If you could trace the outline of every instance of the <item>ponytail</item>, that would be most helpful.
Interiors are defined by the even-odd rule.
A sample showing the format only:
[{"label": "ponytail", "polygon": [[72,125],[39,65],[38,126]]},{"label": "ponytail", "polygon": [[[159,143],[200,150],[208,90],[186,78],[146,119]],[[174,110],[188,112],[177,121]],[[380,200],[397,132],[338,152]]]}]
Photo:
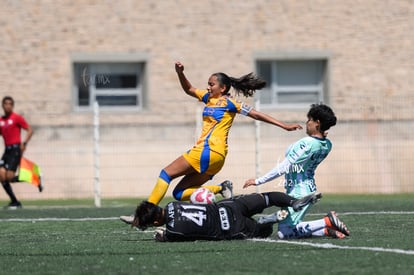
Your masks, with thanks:
[{"label": "ponytail", "polygon": [[256,91],[265,87],[266,85],[266,81],[260,78],[252,73],[247,74],[239,78],[230,77],[222,72],[213,74],[217,79],[220,85],[225,85],[226,87],[225,93],[228,94],[231,86],[233,87],[239,96],[241,92],[245,97],[252,97]]}]

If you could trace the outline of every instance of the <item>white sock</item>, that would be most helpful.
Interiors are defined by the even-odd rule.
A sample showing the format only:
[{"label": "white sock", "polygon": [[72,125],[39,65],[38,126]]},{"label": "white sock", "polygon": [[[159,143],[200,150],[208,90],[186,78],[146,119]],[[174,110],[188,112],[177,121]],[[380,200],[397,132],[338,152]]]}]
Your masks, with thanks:
[{"label": "white sock", "polygon": [[318,220],[302,222],[296,225],[297,234],[300,235],[297,237],[301,237],[320,236],[324,236],[324,234],[320,235],[318,234],[322,234],[318,232],[322,230],[322,233],[326,225],[326,224],[324,219],[320,219]]},{"label": "white sock", "polygon": [[312,232],[312,236],[314,236],[321,237],[326,235],[325,232],[325,228],[322,228],[322,229]]}]

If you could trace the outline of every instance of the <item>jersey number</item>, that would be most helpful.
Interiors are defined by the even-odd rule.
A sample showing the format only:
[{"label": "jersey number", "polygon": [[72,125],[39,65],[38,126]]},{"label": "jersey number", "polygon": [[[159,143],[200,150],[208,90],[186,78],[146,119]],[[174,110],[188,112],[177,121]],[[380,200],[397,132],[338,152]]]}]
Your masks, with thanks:
[{"label": "jersey number", "polygon": [[182,211],[181,215],[192,221],[199,226],[203,226],[203,221],[207,219],[206,212],[206,208],[202,206],[188,205],[182,205],[182,208],[185,210],[190,210],[188,211]]}]

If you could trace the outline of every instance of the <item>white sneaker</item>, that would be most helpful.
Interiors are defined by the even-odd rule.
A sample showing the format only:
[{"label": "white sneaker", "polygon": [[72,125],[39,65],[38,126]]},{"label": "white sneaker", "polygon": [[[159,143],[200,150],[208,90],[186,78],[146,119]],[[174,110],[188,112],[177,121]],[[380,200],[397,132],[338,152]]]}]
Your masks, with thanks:
[{"label": "white sneaker", "polygon": [[278,210],[278,211],[272,214],[260,217],[257,222],[261,224],[268,223],[277,223],[286,219],[289,213],[285,210]]},{"label": "white sneaker", "polygon": [[120,220],[127,224],[132,224],[134,219],[134,215],[129,215],[131,216],[120,216]]}]

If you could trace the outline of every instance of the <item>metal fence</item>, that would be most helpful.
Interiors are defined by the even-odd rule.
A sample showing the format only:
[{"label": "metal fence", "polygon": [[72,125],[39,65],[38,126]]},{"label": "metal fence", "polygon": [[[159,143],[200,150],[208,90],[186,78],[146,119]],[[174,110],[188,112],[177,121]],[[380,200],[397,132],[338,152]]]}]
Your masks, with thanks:
[{"label": "metal fence", "polygon": [[[199,116],[194,114],[194,122],[190,124],[180,123],[133,125],[135,124],[112,125],[107,123],[99,128],[99,144],[96,144],[96,133],[92,121],[88,125],[68,126],[34,126],[35,133],[24,156],[40,164],[45,189],[41,194],[27,183],[17,183],[12,186],[19,198],[28,199],[93,197],[97,190],[101,197],[144,197],[149,194],[159,174],[160,170],[192,146],[199,132]],[[333,144],[332,152],[316,171],[317,188],[323,193],[397,193],[414,192],[413,177],[414,157],[413,120],[407,119],[407,111],[411,111],[413,99],[401,98],[399,100],[409,102],[405,105],[399,102],[400,109],[384,105],[377,98],[378,111],[372,111],[373,115],[365,120],[341,120],[341,113],[358,108],[363,108],[367,101],[361,101],[361,106],[350,106],[348,110],[342,108],[338,115],[338,124],[330,130],[328,136]],[[256,191],[241,189],[246,179],[263,174],[283,160],[286,148],[292,143],[305,136],[305,131],[288,132],[261,122],[259,132],[253,120],[239,116],[231,130],[229,140],[229,153],[223,170],[213,178],[212,183],[216,184],[225,179],[230,179],[234,182],[236,194]],[[283,191],[283,179],[278,179],[260,187],[260,191],[275,190]],[[7,199],[5,192],[0,192],[0,199]],[[304,112],[302,124],[306,122],[306,112]]]}]

